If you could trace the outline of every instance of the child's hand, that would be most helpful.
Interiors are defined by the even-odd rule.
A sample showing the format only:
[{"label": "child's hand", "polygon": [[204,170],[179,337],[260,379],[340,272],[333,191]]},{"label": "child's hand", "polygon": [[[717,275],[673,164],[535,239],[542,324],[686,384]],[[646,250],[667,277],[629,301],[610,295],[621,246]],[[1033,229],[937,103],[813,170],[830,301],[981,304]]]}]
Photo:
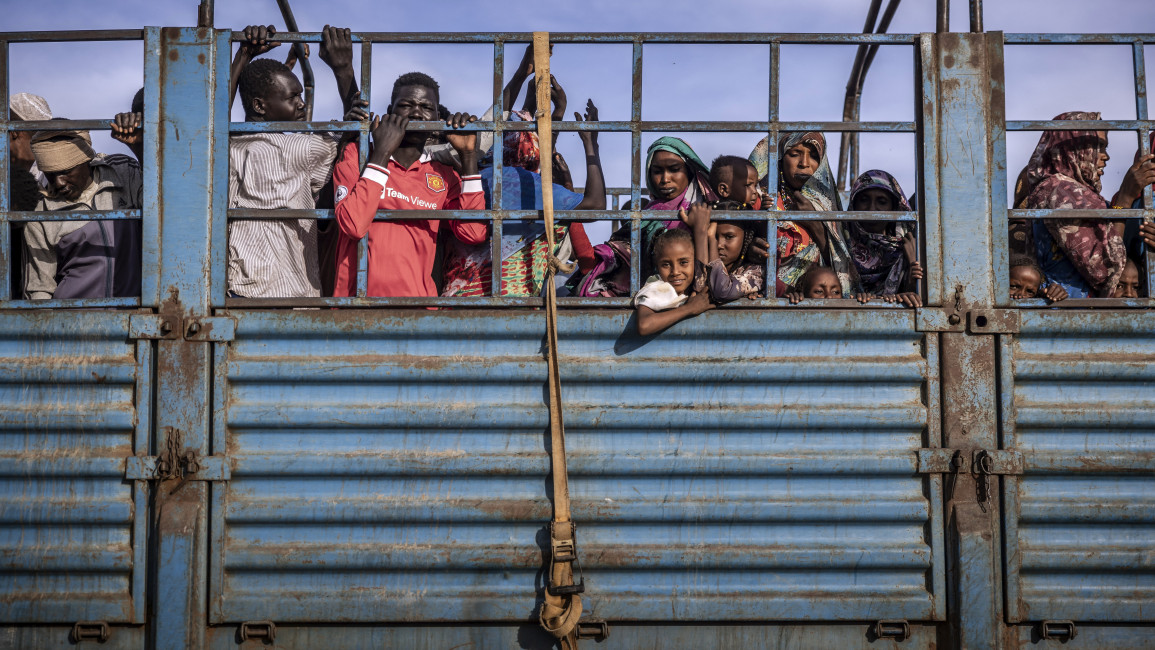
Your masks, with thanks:
[{"label": "child's hand", "polygon": [[[298,47],[290,47],[284,63],[291,71],[294,68],[298,60],[297,51]],[[310,43],[299,43],[304,53],[304,58],[308,58],[310,55]]]},{"label": "child's hand", "polygon": [[[598,131],[579,131],[578,134],[583,144],[588,150],[596,147],[597,143]],[[595,122],[599,121],[599,115],[598,110],[591,97],[587,102],[584,121],[591,122]],[[579,113],[575,111],[574,115],[575,121],[582,122],[584,117]]]},{"label": "child's hand", "polygon": [[920,261],[914,260],[910,262],[910,267],[909,271],[911,279],[916,280],[924,279],[925,273]]},{"label": "child's hand", "polygon": [[554,175],[553,182],[564,187],[568,190],[573,191],[572,174],[564,158],[560,152],[555,151],[553,155],[553,173]]},{"label": "child's hand", "polygon": [[861,304],[865,304],[875,297],[873,294],[863,292],[855,295],[855,299]]},{"label": "child's hand", "polygon": [[1040,290],[1041,296],[1045,298],[1048,302],[1057,302],[1068,298],[1068,294],[1064,287],[1057,283],[1052,283]]},{"label": "child's hand", "polygon": [[785,294],[791,305],[797,304],[805,299],[803,293],[798,291],[790,291]]},{"label": "child's hand", "polygon": [[692,294],[685,304],[692,314],[697,315],[715,308],[716,306],[710,301],[710,297],[708,291],[699,291]]},{"label": "child's hand", "polygon": [[684,209],[679,209],[679,219],[695,230],[705,230],[709,228],[712,212],[708,204],[702,203],[695,203],[690,206],[688,212]]},{"label": "child's hand", "polygon": [[[475,152],[476,148],[477,132],[468,132],[466,133],[446,133],[446,139],[454,148],[460,154],[471,154]],[[458,112],[452,115],[446,122],[451,128],[456,129],[464,126],[469,123],[477,121],[477,117],[471,114]]]},{"label": "child's hand", "polygon": [[370,115],[366,110],[370,103],[360,97],[361,93],[357,90],[351,100],[351,108],[345,115],[343,119],[346,121],[365,121],[370,119]]},{"label": "child's hand", "polygon": [[917,293],[911,292],[903,292],[896,294],[883,296],[884,301],[888,303],[899,303],[907,307],[916,308],[922,306],[921,299]]},{"label": "child's hand", "polygon": [[907,260],[911,265],[913,271],[913,265],[918,263],[918,245],[916,237],[913,231],[909,231],[904,235],[902,244],[904,253]]},{"label": "child's hand", "polygon": [[127,112],[117,114],[112,121],[111,130],[111,134],[112,138],[131,147],[143,143],[143,117],[141,113],[135,113]]},{"label": "child's hand", "polygon": [[770,250],[769,243],[766,239],[759,237],[755,237],[751,242],[750,248],[747,253],[747,259],[753,262],[763,262],[769,258]]},{"label": "child's hand", "polygon": [[1139,229],[1140,235],[1142,239],[1148,247],[1155,247],[1155,223],[1149,222],[1145,222],[1140,225]]},{"label": "child's hand", "polygon": [[535,65],[534,58],[534,46],[532,42],[527,46],[520,64],[518,70],[527,77],[533,73]]},{"label": "child's hand", "polygon": [[322,32],[322,38],[319,56],[331,69],[337,70],[352,67],[353,55],[351,32],[349,28],[341,28],[325,25]]},{"label": "child's hand", "polygon": [[250,25],[245,28],[243,32],[245,40],[241,42],[239,50],[244,52],[250,58],[254,58],[271,50],[280,46],[281,43],[271,40],[275,34],[275,27],[272,25],[265,26],[255,25]]},{"label": "child's hand", "polygon": [[795,211],[818,211],[817,207],[800,191],[794,191],[792,195],[795,203]]},{"label": "child's hand", "polygon": [[551,73],[550,78],[550,91],[551,101],[554,106],[551,118],[555,121],[560,121],[564,119],[567,102],[567,97],[565,92],[556,79]]}]

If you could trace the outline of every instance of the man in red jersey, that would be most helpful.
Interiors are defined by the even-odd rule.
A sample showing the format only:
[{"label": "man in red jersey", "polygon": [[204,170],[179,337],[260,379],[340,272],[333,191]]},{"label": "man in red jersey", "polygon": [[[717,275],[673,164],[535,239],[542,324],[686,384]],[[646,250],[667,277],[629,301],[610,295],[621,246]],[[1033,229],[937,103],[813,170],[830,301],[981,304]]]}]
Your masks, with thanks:
[{"label": "man in red jersey", "polygon": [[[409,121],[437,121],[440,89],[432,77],[412,71],[396,79],[386,116],[372,118],[373,145],[364,170],[360,169],[357,143],[347,144],[334,169],[335,211],[340,233],[337,249],[335,296],[356,296],[357,242],[368,234],[367,295],[391,297],[430,297],[438,295],[431,274],[440,222],[436,220],[407,220],[372,222],[378,210],[432,210],[481,209],[485,208],[482,184],[477,165],[475,133],[449,133],[446,138],[460,156],[462,175],[450,166],[435,161],[422,153],[429,133],[404,131]],[[443,226],[464,243],[479,244],[487,240],[486,222],[446,221]],[[449,118],[448,125],[456,129],[478,118],[459,112]]]}]

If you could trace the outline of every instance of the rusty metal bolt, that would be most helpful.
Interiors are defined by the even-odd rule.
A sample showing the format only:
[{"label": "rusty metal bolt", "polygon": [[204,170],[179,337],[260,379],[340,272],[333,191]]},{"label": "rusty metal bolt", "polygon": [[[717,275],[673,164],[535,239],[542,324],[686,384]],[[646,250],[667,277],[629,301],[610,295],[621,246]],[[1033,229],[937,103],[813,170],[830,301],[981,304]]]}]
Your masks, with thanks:
[{"label": "rusty metal bolt", "polygon": [[200,330],[200,326],[198,322],[195,321],[190,323],[187,327],[186,332],[186,336],[191,337],[196,335]]},{"label": "rusty metal bolt", "polygon": [[948,317],[948,322],[952,325],[958,325],[961,321],[961,317],[957,314],[950,314]]}]

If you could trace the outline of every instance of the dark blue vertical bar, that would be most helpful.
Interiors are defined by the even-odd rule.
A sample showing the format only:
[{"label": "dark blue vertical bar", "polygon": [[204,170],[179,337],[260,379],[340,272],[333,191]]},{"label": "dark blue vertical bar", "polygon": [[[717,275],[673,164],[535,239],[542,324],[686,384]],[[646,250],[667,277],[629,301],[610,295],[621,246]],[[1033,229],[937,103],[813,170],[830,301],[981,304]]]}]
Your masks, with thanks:
[{"label": "dark blue vertical bar", "polygon": [[[1133,54],[1135,78],[1136,102],[1136,116],[1140,121],[1149,119],[1147,100],[1144,45],[1143,41],[1135,41],[1133,45]],[[1146,277],[1147,297],[1152,297],[1152,289],[1155,285],[1155,251],[1150,247],[1145,247],[1146,253]],[[1151,153],[1150,144],[1150,138],[1151,130],[1145,128],[1139,130],[1139,151],[1141,156]],[[1153,207],[1152,185],[1145,185],[1142,192],[1142,207],[1150,211]],[[1143,221],[1148,223],[1152,221],[1150,215],[1145,215]]]},{"label": "dark blue vertical bar", "polygon": [[[216,127],[227,120],[227,73],[229,51],[213,29],[165,28],[159,29],[159,113],[163,118],[158,126],[159,165],[158,220],[160,236],[159,311],[185,335],[196,331],[187,327],[210,314],[210,254],[212,223],[226,218],[227,184],[221,185],[215,169],[227,167],[227,159],[217,159]],[[162,480],[155,485],[155,592],[151,594],[151,646],[163,650],[205,646],[206,617],[208,496],[207,481]],[[181,338],[158,341],[156,354],[155,417],[158,450],[174,441],[180,453],[208,454],[212,343]]]},{"label": "dark blue vertical bar", "polygon": [[158,134],[161,127],[161,109],[159,100],[160,76],[160,29],[156,27],[146,27],[144,33],[144,109],[143,122],[144,136],[141,166],[143,189],[141,212],[142,216],[142,283],[141,306],[154,306],[159,302],[160,232],[160,220],[162,212],[160,204],[160,154]]},{"label": "dark blue vertical bar", "polygon": [[[215,93],[214,100],[213,157],[216,162],[212,169],[213,187],[216,204],[225,207],[213,212],[211,220],[210,279],[210,304],[215,307],[224,307],[227,290],[227,244],[228,222],[226,209],[228,205],[229,149],[230,98],[227,92],[222,91]],[[215,50],[218,54],[214,60],[216,79],[230,79],[231,30],[221,30],[216,37]],[[159,86],[159,80],[157,85],[146,84],[146,99],[151,85],[154,93]]]},{"label": "dark blue vertical bar", "polygon": [[[361,98],[371,102],[372,49],[374,44],[367,40],[362,40],[361,55]],[[367,235],[357,242],[356,296],[361,297],[367,296]],[[369,123],[363,123],[359,135],[359,160],[360,168],[364,169],[367,159],[370,143]]]},{"label": "dark blue vertical bar", "polygon": [[[491,150],[493,161],[493,179],[491,187],[491,208],[501,209],[503,205],[502,200],[503,146],[504,109],[503,100],[504,76],[504,41],[499,38],[494,43],[493,91],[494,95],[493,108],[493,118],[495,125],[493,133]],[[501,218],[494,218],[491,227],[491,296],[503,296],[501,242],[503,232],[503,224]]]},{"label": "dark blue vertical bar", "polygon": [[[770,169],[776,169],[776,163],[774,167],[768,167],[768,189],[769,205],[763,207],[767,212],[767,238],[769,253],[766,264],[766,300],[776,300],[777,256],[777,219],[773,217],[777,207],[777,175],[769,172]],[[777,123],[780,117],[779,104],[780,54],[780,43],[775,41],[770,44],[768,113],[768,121],[772,124],[768,134],[768,154],[771,149],[777,152],[777,142],[778,132]]]},{"label": "dark blue vertical bar", "polygon": [[8,51],[9,45],[7,41],[0,41],[0,112],[0,122],[4,127],[0,132],[0,301],[10,300],[10,288],[11,284],[10,227],[7,213],[10,209],[10,180],[9,133],[7,129],[10,123],[8,104]]},{"label": "dark blue vertical bar", "polygon": [[642,176],[641,139],[640,123],[642,118],[642,77],[643,49],[641,39],[636,39],[633,43],[631,118],[631,277],[631,295],[635,294],[640,287],[640,257],[642,253],[640,243],[640,233],[639,208],[641,200],[640,189]]}]

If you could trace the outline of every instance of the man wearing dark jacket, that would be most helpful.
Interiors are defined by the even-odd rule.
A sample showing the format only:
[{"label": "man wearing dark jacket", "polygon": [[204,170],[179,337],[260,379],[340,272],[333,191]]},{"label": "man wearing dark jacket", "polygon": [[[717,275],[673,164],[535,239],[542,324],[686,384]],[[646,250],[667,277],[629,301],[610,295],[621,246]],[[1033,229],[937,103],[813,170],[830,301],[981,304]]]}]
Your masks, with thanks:
[{"label": "man wearing dark jacket", "polygon": [[[106,220],[102,221],[71,221],[29,222],[25,229],[25,273],[24,294],[27,299],[101,298],[139,296],[141,289],[141,225],[139,220]],[[89,134],[84,131],[38,131],[32,137],[31,146],[37,165],[47,178],[48,185],[36,207],[36,211],[127,210],[140,208],[142,203],[142,181],[139,163],[126,156],[97,154],[92,149]]]}]

